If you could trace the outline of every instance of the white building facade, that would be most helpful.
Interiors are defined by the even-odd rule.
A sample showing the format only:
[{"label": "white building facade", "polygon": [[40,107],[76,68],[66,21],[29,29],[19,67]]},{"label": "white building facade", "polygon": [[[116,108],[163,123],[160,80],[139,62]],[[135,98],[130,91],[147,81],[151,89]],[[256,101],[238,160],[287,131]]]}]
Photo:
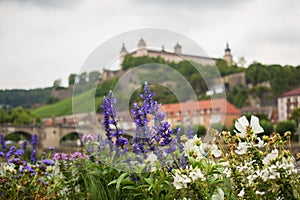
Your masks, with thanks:
[{"label": "white building facade", "polygon": [[283,121],[288,120],[292,111],[297,108],[300,108],[300,88],[298,88],[293,90],[292,90],[282,94],[278,99],[277,101],[278,103],[278,121]]}]

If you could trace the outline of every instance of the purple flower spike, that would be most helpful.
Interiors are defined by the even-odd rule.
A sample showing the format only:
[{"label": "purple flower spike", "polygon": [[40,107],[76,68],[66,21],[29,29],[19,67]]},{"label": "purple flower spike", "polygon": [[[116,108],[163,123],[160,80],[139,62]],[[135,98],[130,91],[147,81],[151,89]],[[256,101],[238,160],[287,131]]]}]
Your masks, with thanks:
[{"label": "purple flower spike", "polygon": [[26,140],[21,144],[21,148],[24,150],[28,149],[27,148],[27,141]]},{"label": "purple flower spike", "polygon": [[0,134],[0,144],[3,152],[6,148],[8,147],[5,145],[4,135],[2,134]]},{"label": "purple flower spike", "polygon": [[119,128],[115,119],[116,119],[117,113],[117,108],[115,107],[116,101],[116,100],[113,96],[112,90],[111,92],[110,90],[108,97],[103,99],[103,103],[101,107],[103,108],[104,117],[104,121],[102,124],[105,128],[106,134],[108,141],[112,142],[112,139],[114,136],[115,140],[114,144],[119,148],[124,149],[124,146],[129,143],[128,142],[127,138],[123,137],[124,133],[124,130]]},{"label": "purple flower spike", "polygon": [[17,156],[22,156],[24,153],[25,152],[21,149],[19,149],[15,151],[14,155]]}]

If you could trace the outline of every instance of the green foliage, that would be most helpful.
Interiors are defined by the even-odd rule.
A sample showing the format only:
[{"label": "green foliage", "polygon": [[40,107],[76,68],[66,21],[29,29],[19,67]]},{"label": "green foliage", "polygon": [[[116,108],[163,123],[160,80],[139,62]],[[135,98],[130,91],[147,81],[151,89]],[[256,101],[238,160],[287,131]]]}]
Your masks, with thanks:
[{"label": "green foliage", "polygon": [[5,136],[5,140],[8,140],[16,142],[20,141],[24,141],[25,140],[30,141],[31,136],[29,134],[21,132],[14,132],[16,133],[12,133]]},{"label": "green foliage", "polygon": [[228,66],[226,61],[222,59],[218,59],[216,63],[216,65],[221,74],[221,76],[224,76],[236,73],[245,71],[245,68],[239,67],[236,65]]},{"label": "green foliage", "polygon": [[74,85],[74,84],[76,80],[77,74],[70,74],[68,78],[68,85],[70,86]]},{"label": "green foliage", "polygon": [[128,55],[127,56],[126,55],[122,64],[122,70],[124,70],[124,71],[130,68],[138,66],[145,64],[154,63],[160,64],[164,64],[167,62],[161,57],[149,57],[147,56],[135,57]]},{"label": "green foliage", "polygon": [[264,65],[260,63],[252,63],[246,70],[246,79],[248,83],[252,83],[254,86],[264,81],[270,81],[272,92],[274,96],[275,97],[286,91],[290,90],[296,87],[300,84],[299,75],[300,77],[300,66],[295,67],[291,66],[271,65]]},{"label": "green foliage", "polygon": [[244,106],[245,102],[246,101],[248,97],[247,90],[245,88],[241,87],[236,87],[231,91],[227,91],[226,98],[227,96],[228,101],[232,103],[238,108],[242,108]]},{"label": "green foliage", "polygon": [[0,124],[4,124],[23,125],[39,125],[41,121],[40,117],[34,114],[28,110],[24,109],[21,107],[16,107],[18,108],[10,109],[10,110],[6,112],[2,109],[0,107]]},{"label": "green foliage", "polygon": [[51,94],[52,88],[46,88],[42,89],[38,88],[40,89],[21,90],[23,89],[4,90],[0,90],[0,105],[8,107],[16,107],[20,106],[26,108],[30,108],[36,103],[46,103],[47,99],[49,98]]},{"label": "green foliage", "polygon": [[204,127],[206,126],[200,125],[193,127],[193,130],[197,130],[196,133],[197,137],[199,137],[200,139],[200,137],[205,135],[207,132],[206,128]]},{"label": "green foliage", "polygon": [[291,119],[295,121],[298,126],[300,122],[300,108],[294,108],[296,109],[292,110],[290,118]]},{"label": "green foliage", "polygon": [[275,128],[275,131],[279,133],[282,137],[286,131],[291,131],[292,133],[292,134],[296,132],[297,125],[296,124],[294,121],[288,120],[289,121],[284,121],[278,122]]},{"label": "green foliage", "polygon": [[264,133],[260,134],[259,135],[259,136],[266,135],[272,135],[270,134],[274,131],[274,127],[271,121],[263,119],[264,120],[260,120],[260,124],[263,129],[264,129]]},{"label": "green foliage", "polygon": [[56,97],[51,96],[51,97],[48,98],[46,103],[48,104],[52,104],[57,102],[60,100]]},{"label": "green foliage", "polygon": [[268,116],[264,113],[254,113],[250,114],[246,114],[244,115],[248,120],[249,122],[251,118],[251,115],[255,115],[257,117],[261,120],[269,121],[269,120]]}]

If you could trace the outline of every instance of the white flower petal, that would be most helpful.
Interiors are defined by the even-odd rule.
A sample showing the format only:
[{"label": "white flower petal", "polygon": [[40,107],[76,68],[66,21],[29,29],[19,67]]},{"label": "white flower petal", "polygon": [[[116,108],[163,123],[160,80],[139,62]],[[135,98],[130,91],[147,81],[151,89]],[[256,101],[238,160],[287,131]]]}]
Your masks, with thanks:
[{"label": "white flower petal", "polygon": [[260,126],[259,122],[259,118],[255,116],[251,115],[253,116],[251,116],[250,125],[252,129],[255,134],[264,132],[264,129]]},{"label": "white flower petal", "polygon": [[247,127],[248,125],[249,127],[249,123],[246,117],[244,116],[240,117],[235,123],[235,127],[239,132],[243,134],[246,133]]}]

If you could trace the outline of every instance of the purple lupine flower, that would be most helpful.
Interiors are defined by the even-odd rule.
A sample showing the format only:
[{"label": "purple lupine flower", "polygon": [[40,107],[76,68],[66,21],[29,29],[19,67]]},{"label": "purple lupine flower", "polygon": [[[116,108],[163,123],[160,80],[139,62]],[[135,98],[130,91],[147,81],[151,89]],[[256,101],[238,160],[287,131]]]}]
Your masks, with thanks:
[{"label": "purple lupine flower", "polygon": [[54,149],[55,151],[54,146],[50,146],[49,149],[49,150],[54,151]]},{"label": "purple lupine flower", "polygon": [[45,159],[41,161],[43,163],[41,164],[49,165],[53,165],[54,163],[55,162],[49,159]]},{"label": "purple lupine flower", "polygon": [[31,140],[31,144],[32,146],[31,151],[32,149],[31,154],[31,162],[36,163],[36,158],[37,154],[36,156],[37,153],[36,148],[39,143],[38,136],[38,134],[36,133],[32,136]]},{"label": "purple lupine flower", "polygon": [[12,156],[15,151],[17,148],[14,146],[12,146],[6,154],[6,156],[4,156],[8,159],[11,155]]},{"label": "purple lupine flower", "polygon": [[2,149],[0,150],[4,151],[7,147],[5,144],[4,135],[2,134],[0,134],[0,141],[1,147]]},{"label": "purple lupine flower", "polygon": [[[140,95],[143,100],[144,100],[142,105],[141,106],[141,107],[136,103],[133,104],[132,115],[133,113],[134,122],[136,126],[135,132],[136,132],[135,136],[133,140],[133,151],[136,153],[145,153],[149,151],[150,150],[154,150],[155,148],[153,145],[153,141],[150,140],[151,135],[151,131],[148,125],[149,120],[148,119],[148,114],[155,115],[155,114],[158,110],[160,106],[156,101],[153,101],[153,98],[156,94],[150,91],[150,87],[147,82],[145,82],[144,89],[144,93]],[[144,145],[146,144],[149,146],[149,149],[145,149]]]},{"label": "purple lupine flower", "polygon": [[24,153],[25,152],[21,149],[17,149],[14,153],[15,156],[22,156]]},{"label": "purple lupine flower", "polygon": [[172,140],[171,137],[173,133],[173,132],[171,129],[171,125],[167,122],[163,122],[164,118],[165,118],[165,114],[161,112],[157,112],[155,115],[154,122],[155,120],[154,127],[153,125],[154,132],[151,139],[154,143],[154,141],[158,142],[161,146],[165,146],[169,144],[171,141]]},{"label": "purple lupine flower", "polygon": [[36,163],[36,158],[37,160],[36,155],[37,153],[35,149],[32,149],[30,161],[33,163]]},{"label": "purple lupine flower", "polygon": [[115,108],[116,100],[113,96],[113,95],[112,91],[109,91],[108,97],[103,99],[103,103],[101,107],[103,110],[104,115],[104,119],[103,123],[102,123],[105,128],[107,138],[110,140],[113,138],[111,138],[111,134],[112,128],[111,130],[110,125],[116,125],[115,117],[117,114],[117,109]]},{"label": "purple lupine flower", "polygon": [[0,154],[0,156],[4,158],[5,155],[4,152],[1,151]]},{"label": "purple lupine flower", "polygon": [[21,147],[24,151],[25,149],[26,151],[27,147],[28,142],[26,140],[22,142]]},{"label": "purple lupine flower", "polygon": [[[105,127],[106,135],[109,141],[112,141],[112,137],[115,137],[116,141],[114,144],[119,148],[120,146],[123,150],[126,144],[128,144],[128,139],[123,137],[124,133],[124,130],[119,128],[115,119],[117,115],[117,108],[115,107],[116,101],[116,100],[113,96],[113,95],[112,91],[109,91],[109,93],[108,97],[103,99],[103,103],[101,107],[103,108],[104,114],[104,119],[103,126]],[[115,129],[113,133],[113,129],[111,128],[111,124]]]},{"label": "purple lupine flower", "polygon": [[144,89],[144,93],[140,95],[144,100],[142,108],[142,111],[145,113],[155,115],[155,113],[159,110],[160,106],[161,105],[156,102],[158,101],[154,101],[153,98],[156,94],[153,92],[151,92],[149,84],[146,82],[145,81]]},{"label": "purple lupine flower", "polygon": [[36,133],[32,136],[31,140],[31,144],[34,149],[36,148],[36,147],[39,143],[38,134]]}]

